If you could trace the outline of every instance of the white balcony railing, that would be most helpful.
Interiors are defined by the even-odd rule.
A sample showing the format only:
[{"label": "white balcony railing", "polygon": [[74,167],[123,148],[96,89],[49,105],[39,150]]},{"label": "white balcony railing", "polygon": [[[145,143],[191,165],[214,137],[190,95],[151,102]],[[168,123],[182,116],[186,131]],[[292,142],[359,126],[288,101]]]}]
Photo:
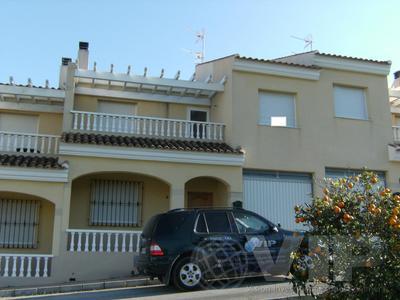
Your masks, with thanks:
[{"label": "white balcony railing", "polygon": [[123,134],[123,133],[155,137],[185,139],[191,139],[215,141],[224,141],[224,131],[225,125],[221,123],[191,121],[174,119],[160,118],[156,118],[139,116],[121,115],[89,112],[77,111],[72,111],[73,117],[73,130],[99,132],[107,132]]},{"label": "white balcony railing", "polygon": [[400,142],[400,126],[394,126],[392,127],[393,133],[393,137],[395,142]]},{"label": "white balcony railing", "polygon": [[10,132],[0,131],[0,151],[7,152],[30,153],[45,154],[49,154],[53,155],[58,153],[59,140],[60,138],[59,136],[38,134],[24,133]]},{"label": "white balcony railing", "polygon": [[35,278],[44,277],[49,277],[50,273],[52,255],[21,254],[12,254],[0,253],[0,277],[37,277]]},{"label": "white balcony railing", "polygon": [[139,252],[139,247],[140,237],[141,231],[128,231],[106,230],[92,230],[68,229],[68,251],[73,252],[104,252],[108,253],[113,252]]}]

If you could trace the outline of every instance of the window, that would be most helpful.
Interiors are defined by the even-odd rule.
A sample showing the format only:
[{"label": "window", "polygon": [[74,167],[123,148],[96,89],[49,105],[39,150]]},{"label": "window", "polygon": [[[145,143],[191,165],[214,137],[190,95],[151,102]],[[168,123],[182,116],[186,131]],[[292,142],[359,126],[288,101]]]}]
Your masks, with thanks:
[{"label": "window", "polygon": [[155,234],[157,236],[168,236],[173,235],[173,234],[178,232],[182,227],[184,223],[190,215],[192,213],[188,212],[181,212],[183,213],[175,214],[168,214],[162,215],[158,223]]},{"label": "window", "polygon": [[253,233],[264,232],[270,228],[270,226],[266,222],[259,218],[253,215],[241,212],[235,212],[233,213],[235,222],[239,231],[239,233]]},{"label": "window", "polygon": [[366,120],[368,119],[368,115],[367,110],[365,98],[365,93],[364,89],[360,88],[354,88],[338,86],[334,86],[334,98],[335,116],[338,117]]},{"label": "window", "polygon": [[295,112],[295,99],[294,95],[290,94],[277,93],[267,92],[259,92],[259,124],[262,125],[274,126],[283,127],[296,127]]},{"label": "window", "polygon": [[207,233],[207,228],[205,222],[204,215],[202,214],[201,213],[198,217],[195,230],[198,233]]},{"label": "window", "polygon": [[[327,178],[336,179],[349,177],[354,176],[356,176],[364,172],[360,169],[344,169],[330,168],[326,168],[325,171],[325,177]],[[385,173],[381,171],[371,171],[378,175],[379,181],[378,188],[386,185],[385,180]],[[372,170],[367,170],[370,171]]]},{"label": "window", "polygon": [[97,107],[98,112],[121,115],[135,115],[136,113],[136,104],[120,102],[109,101],[99,100],[98,103],[98,109]]},{"label": "window", "polygon": [[224,212],[206,212],[205,215],[209,233],[227,233],[231,232],[231,229],[227,214]]},{"label": "window", "polygon": [[0,199],[0,247],[13,248],[37,248],[37,232],[39,217],[39,212],[40,206],[39,201],[33,200],[20,200]]},{"label": "window", "polygon": [[90,225],[115,226],[140,226],[141,222],[142,184],[143,183],[130,181],[104,180],[93,180],[91,184]]}]

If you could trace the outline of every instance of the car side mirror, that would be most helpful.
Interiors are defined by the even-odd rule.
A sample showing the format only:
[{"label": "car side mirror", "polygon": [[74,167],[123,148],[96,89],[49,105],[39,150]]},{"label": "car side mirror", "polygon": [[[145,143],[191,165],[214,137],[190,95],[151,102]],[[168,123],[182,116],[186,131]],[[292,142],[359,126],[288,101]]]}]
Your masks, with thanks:
[{"label": "car side mirror", "polygon": [[273,226],[271,229],[271,231],[275,232],[279,232],[279,231],[278,227],[280,227],[279,224],[277,228],[276,226]]}]

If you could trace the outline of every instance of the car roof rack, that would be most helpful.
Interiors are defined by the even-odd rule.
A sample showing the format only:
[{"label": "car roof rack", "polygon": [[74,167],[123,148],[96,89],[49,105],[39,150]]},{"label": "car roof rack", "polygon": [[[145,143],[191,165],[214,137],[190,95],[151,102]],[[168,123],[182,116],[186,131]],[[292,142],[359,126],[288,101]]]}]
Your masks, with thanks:
[{"label": "car roof rack", "polygon": [[189,211],[206,210],[219,210],[223,209],[228,210],[243,210],[243,208],[237,207],[226,207],[222,206],[218,207],[214,206],[209,207],[206,206],[202,207],[184,208],[178,208],[170,210],[166,213],[170,213],[182,211]]}]

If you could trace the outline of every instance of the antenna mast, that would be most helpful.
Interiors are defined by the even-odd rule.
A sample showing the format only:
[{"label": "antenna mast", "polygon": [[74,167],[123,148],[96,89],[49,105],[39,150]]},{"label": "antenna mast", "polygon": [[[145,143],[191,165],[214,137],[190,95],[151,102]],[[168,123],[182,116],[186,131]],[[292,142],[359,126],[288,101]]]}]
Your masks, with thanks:
[{"label": "antenna mast", "polygon": [[182,48],[182,50],[191,54],[195,57],[195,61],[196,63],[200,63],[204,62],[205,58],[205,38],[206,34],[205,33],[205,29],[199,30],[201,31],[196,31],[189,29],[190,31],[194,32],[196,39],[195,44],[201,43],[201,50],[195,50]]},{"label": "antenna mast", "polygon": [[205,32],[204,28],[200,31],[196,32],[196,39],[197,37],[196,43],[201,42],[201,52],[197,52],[197,59],[199,59],[201,63],[204,62],[205,56]]},{"label": "antenna mast", "polygon": [[307,35],[306,37],[302,38],[295,36],[291,36],[291,38],[292,38],[303,41],[305,44],[304,49],[307,49],[305,48],[310,47],[310,51],[314,50],[313,49],[313,39],[311,34]]}]

